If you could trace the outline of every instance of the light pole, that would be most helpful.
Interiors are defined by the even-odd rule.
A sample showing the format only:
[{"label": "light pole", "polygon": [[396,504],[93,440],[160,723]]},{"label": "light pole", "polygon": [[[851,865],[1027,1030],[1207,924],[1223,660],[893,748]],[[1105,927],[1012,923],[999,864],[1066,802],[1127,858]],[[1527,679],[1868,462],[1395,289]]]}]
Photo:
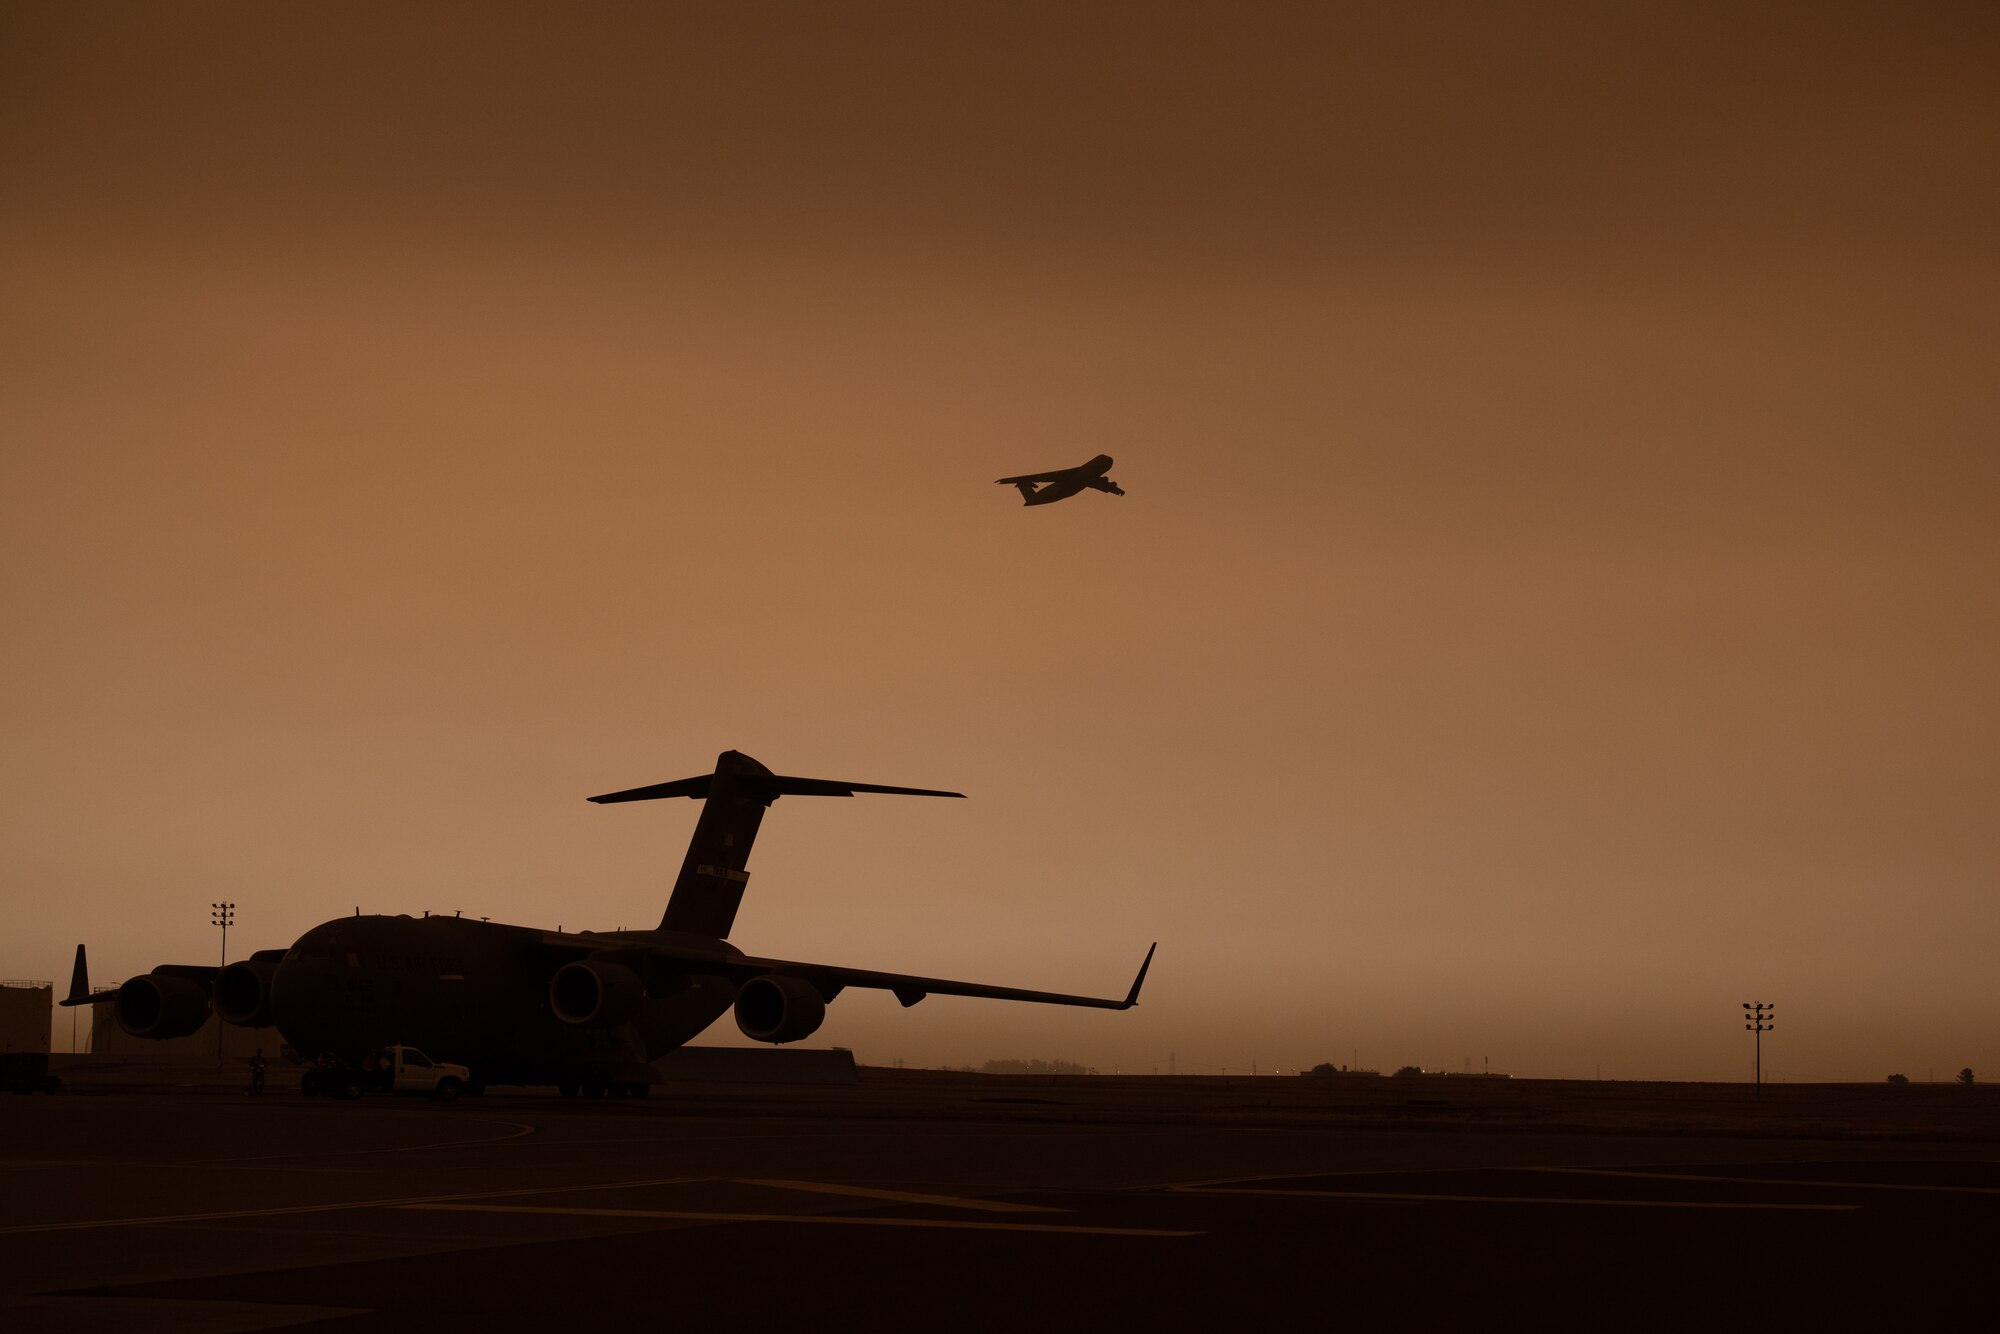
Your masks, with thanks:
[{"label": "light pole", "polygon": [[1774,1028],[1774,1004],[1758,1003],[1742,1003],[1746,1021],[1745,1030],[1755,1033],[1755,1052],[1754,1079],[1757,1097],[1761,1098],[1761,1035]]},{"label": "light pole", "polygon": [[[226,967],[226,945],[228,928],[233,923],[235,904],[231,902],[214,902],[212,906],[212,923],[221,929],[221,967]],[[218,1033],[217,1044],[218,1068],[223,1065],[223,1024],[219,1014],[210,1004],[214,1014]]]}]

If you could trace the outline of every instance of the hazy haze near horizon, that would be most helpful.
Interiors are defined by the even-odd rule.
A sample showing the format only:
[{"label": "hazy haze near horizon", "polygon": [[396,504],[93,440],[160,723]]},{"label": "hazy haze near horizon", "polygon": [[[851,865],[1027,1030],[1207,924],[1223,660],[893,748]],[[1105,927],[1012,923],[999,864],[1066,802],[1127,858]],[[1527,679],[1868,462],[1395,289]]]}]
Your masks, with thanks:
[{"label": "hazy haze near horizon", "polygon": [[[1737,1078],[1749,1065],[1738,1002],[1779,1003],[1766,1071],[1803,1080],[1999,1067],[2000,617],[2000,18],[1986,5],[391,6],[13,6],[0,15],[0,461],[3,975],[65,979],[75,941],[90,942],[96,982],[217,955],[208,902],[238,902],[232,958],[342,913],[438,910],[567,928],[653,925],[693,824],[693,803],[593,808],[584,795],[701,772],[727,747],[788,773],[965,790],[971,801],[782,799],[766,820],[734,939],[752,952],[1102,994],[1122,992],[1148,940],[1162,941],[1143,1005],[1127,1015],[846,993],[815,1040],[917,1065],[1052,1056],[1123,1070],[1407,1062],[1557,1076]],[[1028,510],[990,479],[1102,453],[1128,492]]]}]

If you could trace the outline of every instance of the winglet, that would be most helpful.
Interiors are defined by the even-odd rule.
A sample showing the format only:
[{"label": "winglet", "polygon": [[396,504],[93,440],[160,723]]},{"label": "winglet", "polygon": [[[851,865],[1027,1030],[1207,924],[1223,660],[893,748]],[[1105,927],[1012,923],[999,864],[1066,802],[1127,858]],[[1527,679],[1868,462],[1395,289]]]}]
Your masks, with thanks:
[{"label": "winglet", "polygon": [[1150,948],[1120,1009],[1129,1009],[1136,1005],[1141,987],[1145,979],[1152,958],[1157,947],[1157,941]]}]

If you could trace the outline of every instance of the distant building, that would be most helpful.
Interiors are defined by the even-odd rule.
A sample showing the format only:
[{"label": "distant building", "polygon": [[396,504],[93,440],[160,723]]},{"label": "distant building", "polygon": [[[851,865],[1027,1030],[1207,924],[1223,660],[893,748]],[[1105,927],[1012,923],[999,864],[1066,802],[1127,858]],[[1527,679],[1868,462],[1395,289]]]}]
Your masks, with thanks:
[{"label": "distant building", "polygon": [[1071,1075],[1093,1075],[1097,1073],[1096,1069],[1084,1066],[1079,1063],[1058,1059],[996,1059],[985,1062],[979,1069],[979,1073],[994,1074]]},{"label": "distant building", "polygon": [[46,981],[13,979],[0,981],[0,1053],[48,1053],[50,1048],[53,1001],[53,983]]}]

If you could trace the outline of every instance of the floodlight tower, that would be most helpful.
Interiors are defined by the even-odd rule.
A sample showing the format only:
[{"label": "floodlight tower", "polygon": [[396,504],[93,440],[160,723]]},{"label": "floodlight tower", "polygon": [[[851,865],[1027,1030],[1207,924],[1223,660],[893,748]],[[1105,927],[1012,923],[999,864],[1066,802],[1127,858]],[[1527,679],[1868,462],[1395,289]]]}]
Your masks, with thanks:
[{"label": "floodlight tower", "polygon": [[1743,1003],[1742,1007],[1745,1012],[1745,1030],[1755,1033],[1755,1051],[1754,1080],[1757,1097],[1761,1098],[1761,1035],[1774,1028],[1775,1004],[1759,1003]]},{"label": "floodlight tower", "polygon": [[[232,923],[236,906],[234,902],[212,902],[212,923],[221,929],[221,967],[226,967],[226,951],[227,930]],[[218,1011],[215,1016],[218,1035],[217,1040],[218,1068],[223,1065],[223,1024]]]}]

